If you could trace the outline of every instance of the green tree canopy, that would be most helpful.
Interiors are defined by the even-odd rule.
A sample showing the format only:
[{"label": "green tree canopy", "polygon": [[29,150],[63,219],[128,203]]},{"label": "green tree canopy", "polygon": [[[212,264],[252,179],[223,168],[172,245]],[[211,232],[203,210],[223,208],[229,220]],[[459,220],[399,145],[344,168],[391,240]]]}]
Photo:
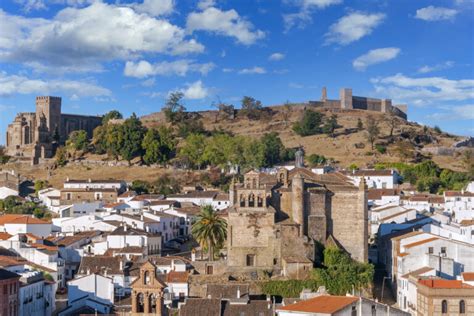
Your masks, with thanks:
[{"label": "green tree canopy", "polygon": [[260,119],[263,111],[263,106],[261,102],[262,101],[257,100],[252,97],[248,96],[244,96],[241,102],[241,113],[251,120],[256,120]]},{"label": "green tree canopy", "polygon": [[185,113],[186,109],[182,102],[183,96],[184,98],[184,93],[180,91],[176,91],[171,93],[170,93],[165,103],[165,105],[162,109],[165,115],[168,122],[174,123],[182,121],[185,117]]},{"label": "green tree canopy", "polygon": [[111,120],[114,119],[122,119],[123,117],[123,116],[119,111],[115,110],[111,110],[103,116],[102,120],[102,124],[105,125]]},{"label": "green tree canopy", "polygon": [[301,136],[308,136],[318,134],[322,132],[321,126],[323,118],[323,114],[310,110],[305,110],[302,119],[294,124],[293,127],[294,132]]},{"label": "green tree canopy", "polygon": [[75,150],[79,150],[84,151],[87,149],[89,142],[87,132],[84,130],[77,130],[72,132],[71,132],[66,143],[67,146]]},{"label": "green tree canopy", "polygon": [[324,124],[323,129],[324,133],[330,136],[330,137],[334,137],[335,135],[334,133],[337,128],[339,127],[337,119],[337,115],[333,114],[328,118]]},{"label": "green tree canopy", "polygon": [[199,169],[205,164],[205,160],[204,153],[206,146],[206,137],[200,134],[190,134],[185,140],[185,142],[179,152],[179,156],[186,159],[195,167]]},{"label": "green tree canopy", "polygon": [[129,162],[134,158],[142,155],[142,141],[144,137],[146,130],[142,125],[141,121],[137,117],[134,112],[131,117],[125,120],[125,122],[121,125],[123,136],[123,144],[120,149],[120,154],[123,159]]}]

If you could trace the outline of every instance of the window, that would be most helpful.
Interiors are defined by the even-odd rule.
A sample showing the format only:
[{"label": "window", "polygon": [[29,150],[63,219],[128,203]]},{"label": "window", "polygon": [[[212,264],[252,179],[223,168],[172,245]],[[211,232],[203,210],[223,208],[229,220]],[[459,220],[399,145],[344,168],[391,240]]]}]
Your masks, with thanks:
[{"label": "window", "polygon": [[371,314],[372,316],[376,316],[376,306],[374,305],[372,305],[371,310]]},{"label": "window", "polygon": [[351,315],[352,316],[357,316],[357,311],[356,306],[352,306]]},{"label": "window", "polygon": [[441,247],[441,254],[446,254],[446,247]]},{"label": "window", "polygon": [[445,300],[443,300],[441,304],[442,312],[444,314],[446,314],[448,309],[447,301]]},{"label": "window", "polygon": [[459,303],[459,313],[461,314],[465,314],[465,301],[463,300],[462,299]]},{"label": "window", "polygon": [[246,257],[246,266],[255,266],[255,255],[253,254],[248,254]]},{"label": "window", "polygon": [[66,198],[67,200],[71,200],[71,193],[67,193],[66,196]]},{"label": "window", "polygon": [[434,250],[433,247],[429,247],[428,249],[428,253],[431,254],[433,254]]}]

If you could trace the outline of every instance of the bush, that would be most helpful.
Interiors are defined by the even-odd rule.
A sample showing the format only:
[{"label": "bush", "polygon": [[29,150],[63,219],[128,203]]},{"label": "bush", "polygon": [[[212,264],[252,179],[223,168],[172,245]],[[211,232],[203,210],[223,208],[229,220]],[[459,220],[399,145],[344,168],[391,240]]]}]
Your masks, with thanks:
[{"label": "bush", "polygon": [[309,155],[307,159],[311,167],[312,166],[321,165],[327,163],[327,159],[325,156],[316,154]]},{"label": "bush", "polygon": [[270,295],[279,296],[285,298],[294,298],[299,296],[303,289],[309,289],[312,291],[316,291],[318,288],[318,284],[316,280],[311,279],[309,280],[297,280],[275,281],[269,281],[262,284],[261,286],[263,294]]},{"label": "bush", "polygon": [[321,124],[324,116],[321,113],[310,110],[305,110],[301,121],[297,122],[293,125],[293,131],[301,136],[308,136],[312,135],[321,134],[322,132]]},{"label": "bush", "polygon": [[436,133],[441,134],[442,132],[442,131],[440,127],[436,125],[436,127],[435,125],[433,129]]},{"label": "bush", "polygon": [[378,145],[375,145],[376,150],[381,154],[385,154],[386,152],[386,147],[380,144],[376,144]]}]

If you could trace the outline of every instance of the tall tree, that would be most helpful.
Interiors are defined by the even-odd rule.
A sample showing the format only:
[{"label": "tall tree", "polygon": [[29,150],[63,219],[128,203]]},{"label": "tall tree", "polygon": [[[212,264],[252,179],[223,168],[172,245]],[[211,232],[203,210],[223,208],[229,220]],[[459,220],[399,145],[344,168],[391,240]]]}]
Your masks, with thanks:
[{"label": "tall tree", "polygon": [[321,127],[323,116],[320,112],[316,112],[311,110],[304,110],[303,116],[301,120],[293,125],[293,129],[298,135],[302,136],[306,136],[313,135],[322,133]]},{"label": "tall tree", "polygon": [[327,119],[323,127],[323,129],[324,133],[325,133],[331,137],[334,138],[335,134],[334,133],[336,129],[337,128],[339,127],[336,114],[333,114]]},{"label": "tall tree", "polygon": [[102,120],[102,124],[105,125],[111,120],[114,119],[122,119],[123,117],[123,116],[119,111],[115,110],[111,110],[103,116]]},{"label": "tall tree", "polygon": [[147,165],[154,164],[160,161],[161,152],[160,151],[160,135],[157,130],[152,128],[147,131],[143,139],[142,143],[142,147],[144,151],[143,160]]},{"label": "tall tree", "polygon": [[257,100],[252,97],[246,96],[244,96],[241,102],[241,113],[248,117],[248,118],[252,120],[256,120],[260,119],[262,114],[263,108],[261,101]]},{"label": "tall tree", "polygon": [[78,150],[85,151],[89,145],[87,133],[85,130],[78,130],[71,132],[66,143],[67,146],[75,150]]},{"label": "tall tree", "polygon": [[206,145],[206,139],[204,135],[198,134],[190,134],[185,140],[185,144],[181,148],[179,152],[179,156],[188,160],[192,165],[192,166],[197,167],[199,170],[205,162],[204,152]]},{"label": "tall tree", "polygon": [[362,120],[359,118],[358,117],[357,124],[357,128],[359,131],[363,130],[364,125],[363,124]]},{"label": "tall tree", "polygon": [[176,91],[171,93],[170,93],[162,110],[164,113],[168,122],[174,123],[182,121],[184,119],[185,115],[186,108],[182,102],[183,96],[184,98],[184,93],[180,91]]},{"label": "tall tree", "polygon": [[123,144],[120,150],[120,154],[123,159],[129,162],[134,158],[142,155],[142,142],[144,135],[146,131],[141,122],[133,112],[131,117],[126,120],[125,121],[122,126],[123,132]]},{"label": "tall tree", "polygon": [[265,162],[265,166],[270,167],[280,162],[285,159],[286,150],[280,138],[276,132],[271,132],[273,133],[268,133],[264,134],[260,140],[264,149]]},{"label": "tall tree", "polygon": [[200,244],[202,248],[207,248],[208,252],[208,257],[210,261],[213,261],[215,252],[222,248],[227,237],[227,223],[225,219],[221,218],[215,210],[209,204],[202,207],[200,212],[197,216],[196,220],[192,226],[191,232],[195,240]]},{"label": "tall tree", "polygon": [[368,141],[371,145],[371,149],[373,150],[375,141],[377,140],[380,134],[380,130],[378,121],[372,116],[370,114],[367,118],[366,126],[366,137]]}]

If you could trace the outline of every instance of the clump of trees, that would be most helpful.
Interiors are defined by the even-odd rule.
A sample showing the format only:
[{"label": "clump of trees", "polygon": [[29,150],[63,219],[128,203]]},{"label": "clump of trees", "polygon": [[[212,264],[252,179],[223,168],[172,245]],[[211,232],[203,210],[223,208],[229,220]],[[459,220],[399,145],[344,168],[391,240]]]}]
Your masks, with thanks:
[{"label": "clump of trees", "polygon": [[400,173],[404,182],[406,182],[416,186],[417,190],[421,192],[440,193],[444,192],[446,190],[460,190],[466,186],[469,181],[474,178],[467,172],[459,172],[441,168],[434,162],[429,160],[417,164],[395,163],[380,163],[375,165],[375,169],[396,168]]},{"label": "clump of trees", "polygon": [[133,181],[130,187],[130,190],[134,191],[138,194],[161,194],[165,195],[174,194],[180,192],[180,188],[178,180],[175,178],[166,174],[161,176],[156,180],[152,182],[149,182],[141,180],[137,180]]},{"label": "clump of trees", "polygon": [[304,288],[308,288],[316,291],[318,287],[324,285],[329,293],[333,295],[343,295],[354,290],[358,291],[370,288],[372,286],[374,275],[374,266],[371,264],[361,263],[354,260],[344,251],[334,246],[329,246],[323,250],[323,266],[313,270],[308,280],[269,281],[262,283],[262,290],[264,294],[285,297],[298,297],[301,292]]},{"label": "clump of trees", "polygon": [[216,166],[224,168],[230,163],[246,168],[254,168],[269,167],[281,162],[294,159],[295,149],[286,149],[277,133],[273,132],[265,134],[259,139],[252,139],[248,137],[240,136],[232,136],[225,133],[218,133],[209,137],[199,134],[192,134],[187,137],[178,154],[178,158],[188,162],[191,167],[199,169],[205,166]]},{"label": "clump of trees", "polygon": [[307,160],[311,167],[319,165],[323,165],[327,163],[328,161],[328,160],[325,156],[316,154],[312,154],[307,157]]},{"label": "clump of trees", "polygon": [[51,218],[51,213],[47,212],[44,207],[40,207],[33,202],[24,201],[14,196],[10,196],[0,201],[0,211],[6,214],[22,214],[29,215],[33,214],[36,218],[44,218],[46,219]]},{"label": "clump of trees", "polygon": [[301,136],[307,136],[320,134],[324,133],[331,137],[335,137],[335,130],[340,127],[337,120],[337,115],[333,114],[327,118],[321,113],[313,110],[305,109],[300,121],[294,123],[293,128],[294,132]]}]

